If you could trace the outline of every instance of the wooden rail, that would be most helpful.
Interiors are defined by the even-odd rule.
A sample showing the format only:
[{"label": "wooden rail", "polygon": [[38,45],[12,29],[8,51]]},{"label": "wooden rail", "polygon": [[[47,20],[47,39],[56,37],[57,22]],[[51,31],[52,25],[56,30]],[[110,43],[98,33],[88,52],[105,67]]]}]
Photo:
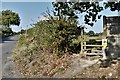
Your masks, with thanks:
[{"label": "wooden rail", "polygon": [[96,47],[102,47],[102,45],[82,45],[85,46]]},{"label": "wooden rail", "polygon": [[91,56],[95,55],[98,56],[98,55],[102,56],[102,53],[83,53],[86,55]]},{"label": "wooden rail", "polygon": [[88,37],[88,39],[93,39],[98,40],[102,40],[102,36],[95,36],[97,37],[93,36],[95,37]]}]

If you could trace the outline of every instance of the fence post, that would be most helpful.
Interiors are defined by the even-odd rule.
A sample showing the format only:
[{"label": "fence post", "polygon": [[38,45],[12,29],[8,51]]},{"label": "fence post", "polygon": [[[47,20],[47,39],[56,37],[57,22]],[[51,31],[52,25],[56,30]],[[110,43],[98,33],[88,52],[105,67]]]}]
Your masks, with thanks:
[{"label": "fence post", "polygon": [[80,54],[83,54],[83,28],[81,28],[81,39],[82,37],[81,42],[81,49]]},{"label": "fence post", "polygon": [[84,48],[86,51],[86,40],[84,43]]}]

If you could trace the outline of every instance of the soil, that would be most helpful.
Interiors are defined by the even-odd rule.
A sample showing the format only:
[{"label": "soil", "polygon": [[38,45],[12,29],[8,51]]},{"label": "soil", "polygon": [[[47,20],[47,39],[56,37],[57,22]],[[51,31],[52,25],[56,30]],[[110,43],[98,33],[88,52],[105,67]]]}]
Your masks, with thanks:
[{"label": "soil", "polygon": [[69,65],[71,66],[63,72],[60,72],[54,75],[54,77],[61,78],[74,78],[74,76],[81,72],[84,68],[91,66],[94,64],[96,64],[98,61],[98,59],[93,60],[89,60],[83,59],[79,56],[79,53],[78,56],[74,55],[72,55],[71,61],[73,62]]},{"label": "soil", "polygon": [[91,66],[83,69],[79,74],[75,75],[75,77],[79,78],[83,77],[81,78],[119,78],[119,74],[118,76],[119,70],[119,61],[115,60],[110,63],[112,64],[107,67],[101,67],[101,62],[99,61],[98,63]]}]

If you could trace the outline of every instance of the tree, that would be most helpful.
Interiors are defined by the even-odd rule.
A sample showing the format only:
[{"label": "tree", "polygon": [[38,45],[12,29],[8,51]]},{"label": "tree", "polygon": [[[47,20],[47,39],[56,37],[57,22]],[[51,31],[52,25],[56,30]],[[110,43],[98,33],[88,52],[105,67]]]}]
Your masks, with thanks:
[{"label": "tree", "polygon": [[95,35],[94,31],[90,30],[88,33],[88,35],[93,36],[91,35]]},{"label": "tree", "polygon": [[67,16],[69,18],[79,18],[78,15],[84,13],[85,13],[84,20],[85,24],[87,24],[91,26],[95,25],[93,24],[98,20],[96,19],[100,19],[102,15],[99,15],[99,11],[100,13],[105,7],[105,9],[110,8],[111,11],[120,10],[120,1],[114,1],[110,2],[110,0],[107,2],[103,4],[105,4],[104,6],[100,6],[100,3],[98,2],[89,2],[91,1],[87,2],[81,2],[83,1],[79,2],[59,2],[57,1],[52,3],[54,8],[54,15],[60,16],[60,18],[63,14],[63,16]]},{"label": "tree", "polygon": [[2,11],[2,25],[9,27],[11,26],[9,25],[15,25],[19,26],[20,22],[20,18],[18,14],[14,12],[13,12],[10,10],[4,10],[6,11]]},{"label": "tree", "polygon": [[120,11],[120,1],[117,0],[115,1],[110,2],[112,1],[110,0],[106,3],[105,4],[104,2],[105,6],[104,5],[105,9],[108,8],[110,8],[111,11],[116,11],[116,10]]},{"label": "tree", "polygon": [[0,10],[0,25],[2,25],[2,12]]},{"label": "tree", "polygon": [[2,36],[5,37],[3,36],[8,36],[14,34],[14,33],[10,27],[10,25],[15,25],[19,26],[20,22],[20,18],[18,14],[14,12],[13,12],[10,10],[4,10],[0,13],[2,13],[2,15],[0,15],[0,25],[4,25],[2,27]]},{"label": "tree", "polygon": [[61,17],[61,15],[67,16],[69,18],[77,18],[75,19],[79,18],[78,15],[84,13],[85,13],[84,20],[86,25],[87,24],[91,26],[93,26],[94,22],[98,21],[97,20],[97,16],[99,20],[100,18],[102,16],[97,14],[103,10],[103,6],[102,8],[99,4],[99,2],[53,2],[53,6],[55,10],[54,13],[56,15]]}]

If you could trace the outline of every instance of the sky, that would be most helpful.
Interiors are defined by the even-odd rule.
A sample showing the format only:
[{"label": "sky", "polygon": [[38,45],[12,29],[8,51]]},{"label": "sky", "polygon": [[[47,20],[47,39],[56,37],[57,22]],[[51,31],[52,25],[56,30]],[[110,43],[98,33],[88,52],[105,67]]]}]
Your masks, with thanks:
[{"label": "sky", "polygon": [[2,5],[2,10],[12,10],[14,12],[18,13],[20,17],[21,20],[20,25],[19,27],[15,27],[14,25],[14,30],[12,27],[13,31],[20,30],[18,29],[22,27],[22,29],[26,29],[27,28],[27,24],[30,28],[30,24],[35,23],[38,19],[38,17],[42,16],[42,13],[47,11],[47,6],[50,10],[52,7],[52,6],[50,2],[3,2]]},{"label": "sky", "polygon": [[[4,0],[6,1],[2,1],[2,10],[12,10],[14,12],[18,13],[20,17],[21,21],[20,24],[20,26],[11,26],[13,31],[16,31],[17,32],[21,30],[21,28],[23,29],[27,29],[27,28],[32,26],[29,25],[32,24],[36,22],[37,20],[38,22],[38,17],[42,16],[42,13],[47,11],[47,9],[48,7],[50,11],[51,10],[53,9],[51,2],[47,2],[46,0],[46,2],[42,0],[38,2],[34,2],[30,1],[32,2],[27,2],[28,1],[26,0],[26,2],[23,2],[19,0],[17,0],[21,2],[13,2],[14,0],[11,2],[9,1],[11,0]],[[87,29],[84,31],[89,32],[87,31],[92,30],[98,33],[101,32],[102,32],[103,28],[102,29],[103,25],[102,18],[96,22],[93,27],[87,26],[86,24]],[[103,11],[100,13],[100,14],[108,16],[117,16],[118,14],[117,10],[116,12],[112,12],[108,9]],[[83,22],[81,23],[79,24],[81,24],[85,25],[84,24]],[[82,19],[79,19],[80,22]],[[26,26],[28,25],[28,27]]]}]

